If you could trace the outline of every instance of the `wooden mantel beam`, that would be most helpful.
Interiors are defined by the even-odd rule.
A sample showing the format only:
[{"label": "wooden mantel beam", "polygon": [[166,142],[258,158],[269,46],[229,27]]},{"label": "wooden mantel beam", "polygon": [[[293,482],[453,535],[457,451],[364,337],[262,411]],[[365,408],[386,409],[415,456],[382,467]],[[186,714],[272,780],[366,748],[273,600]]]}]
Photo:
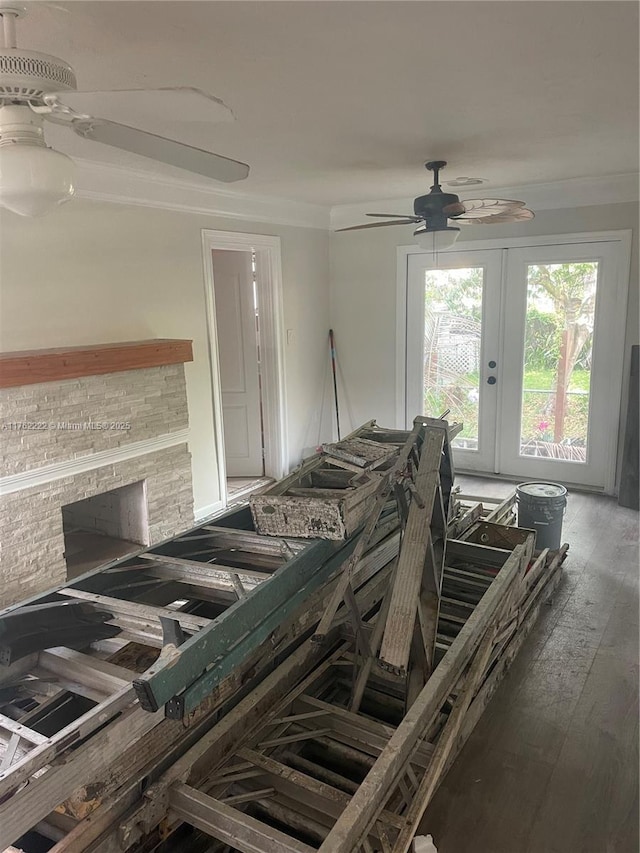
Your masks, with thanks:
[{"label": "wooden mantel beam", "polygon": [[0,353],[0,388],[4,388],[147,368],[193,361],[192,341],[177,339],[154,339],[139,341]]}]

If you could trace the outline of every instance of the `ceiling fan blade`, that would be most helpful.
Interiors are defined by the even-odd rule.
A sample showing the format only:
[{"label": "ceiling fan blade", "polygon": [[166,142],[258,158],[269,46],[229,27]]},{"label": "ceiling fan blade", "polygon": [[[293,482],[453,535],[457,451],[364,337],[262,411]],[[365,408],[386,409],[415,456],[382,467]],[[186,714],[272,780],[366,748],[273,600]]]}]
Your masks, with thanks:
[{"label": "ceiling fan blade", "polygon": [[415,216],[411,215],[389,214],[389,213],[384,214],[378,213],[367,213],[366,215],[370,217],[393,218],[400,218],[414,222],[418,222],[422,221],[422,217]]},{"label": "ceiling fan blade", "polygon": [[75,113],[90,116],[100,115],[103,119],[141,128],[153,133],[173,132],[173,126],[188,126],[194,123],[217,123],[234,121],[233,111],[219,99],[201,90],[191,87],[178,87],[174,88],[59,92],[47,96],[47,100],[58,102],[72,109]]},{"label": "ceiling fan blade", "polygon": [[245,179],[249,173],[249,166],[245,164],[217,154],[122,124],[101,119],[74,119],[71,124],[74,131],[82,137],[121,149],[222,182],[232,182]]},{"label": "ceiling fan blade", "polygon": [[495,224],[516,222],[530,220],[534,218],[534,212],[526,208],[520,208],[510,212],[500,213],[495,215],[466,217],[466,216],[457,217],[452,221],[456,223],[469,224]]},{"label": "ceiling fan blade", "polygon": [[498,215],[524,208],[525,203],[517,200],[487,198],[485,199],[477,199],[463,200],[461,203],[463,210],[462,216],[468,219]]},{"label": "ceiling fan blade", "polygon": [[408,218],[377,223],[373,223],[356,226],[352,226],[347,228],[336,229],[336,232],[343,231],[348,231],[382,227],[392,225],[398,225],[415,224],[415,217],[410,219]]},{"label": "ceiling fan blade", "polygon": [[442,213],[446,215],[451,217],[455,217],[465,212],[465,208],[464,203],[458,202],[454,202],[454,203],[447,205],[442,208]]}]

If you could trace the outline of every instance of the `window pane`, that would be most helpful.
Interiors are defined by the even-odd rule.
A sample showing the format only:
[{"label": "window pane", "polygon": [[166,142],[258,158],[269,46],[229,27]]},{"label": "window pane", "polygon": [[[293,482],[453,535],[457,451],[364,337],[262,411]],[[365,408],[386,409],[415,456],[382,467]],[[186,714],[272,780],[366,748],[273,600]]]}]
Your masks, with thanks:
[{"label": "window pane", "polygon": [[478,450],[478,431],[480,388],[479,384],[480,366],[482,303],[484,272],[482,266],[462,269],[425,271],[425,312],[423,406],[423,414],[436,418],[449,408],[452,413],[446,417],[451,422],[462,422],[465,429],[454,439],[453,446],[474,450]]},{"label": "window pane", "polygon": [[545,264],[529,265],[527,275],[527,312],[525,338],[523,395],[521,409],[521,431],[520,454],[585,463],[587,454],[591,364],[598,269],[598,262]]}]

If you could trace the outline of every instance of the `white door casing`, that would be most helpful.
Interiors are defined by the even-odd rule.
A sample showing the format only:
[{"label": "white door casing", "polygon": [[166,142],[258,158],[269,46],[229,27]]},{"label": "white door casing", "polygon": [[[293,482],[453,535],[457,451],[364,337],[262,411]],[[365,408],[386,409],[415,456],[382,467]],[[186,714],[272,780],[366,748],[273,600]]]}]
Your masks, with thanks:
[{"label": "white door casing", "polygon": [[253,282],[252,253],[213,248],[213,272],[218,352],[222,401],[224,439],[227,477],[259,477],[263,475],[263,461],[258,341],[257,337]]}]

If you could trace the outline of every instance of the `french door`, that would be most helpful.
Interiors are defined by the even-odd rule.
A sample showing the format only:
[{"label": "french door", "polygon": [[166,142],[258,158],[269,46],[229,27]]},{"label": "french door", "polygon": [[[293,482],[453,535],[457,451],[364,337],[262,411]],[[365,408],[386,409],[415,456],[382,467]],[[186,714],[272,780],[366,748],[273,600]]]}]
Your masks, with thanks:
[{"label": "french door", "polygon": [[448,420],[462,422],[465,427],[452,443],[457,469],[511,475],[525,479],[547,479],[611,490],[619,414],[622,333],[619,326],[627,296],[618,271],[619,242],[579,242],[567,244],[449,252],[435,256],[418,253],[409,255],[406,300],[406,423],[419,413],[438,416],[449,410]]}]

